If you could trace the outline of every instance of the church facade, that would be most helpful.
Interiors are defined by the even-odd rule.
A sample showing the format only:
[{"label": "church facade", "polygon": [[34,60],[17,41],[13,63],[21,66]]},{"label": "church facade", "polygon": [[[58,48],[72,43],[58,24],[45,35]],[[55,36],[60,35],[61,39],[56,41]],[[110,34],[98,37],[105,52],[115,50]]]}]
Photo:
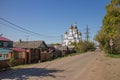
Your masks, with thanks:
[{"label": "church facade", "polygon": [[73,27],[73,25],[70,26],[69,31],[68,33],[67,30],[64,34],[64,39],[62,43],[63,46],[69,46],[72,42],[76,42],[79,43],[81,39],[81,33],[79,33],[78,29],[76,24],[75,23]]}]

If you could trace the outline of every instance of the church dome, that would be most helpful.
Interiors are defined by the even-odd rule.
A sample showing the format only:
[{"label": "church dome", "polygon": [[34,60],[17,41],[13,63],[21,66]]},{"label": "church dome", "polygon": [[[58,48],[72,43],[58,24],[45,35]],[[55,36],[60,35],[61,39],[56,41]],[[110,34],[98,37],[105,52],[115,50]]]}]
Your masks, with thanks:
[{"label": "church dome", "polygon": [[77,29],[77,25],[75,21],[74,28],[75,29]]},{"label": "church dome", "polygon": [[64,34],[68,34],[67,30]]},{"label": "church dome", "polygon": [[73,29],[73,26],[71,24],[70,29]]},{"label": "church dome", "polygon": [[77,29],[77,26],[74,26],[74,29]]}]

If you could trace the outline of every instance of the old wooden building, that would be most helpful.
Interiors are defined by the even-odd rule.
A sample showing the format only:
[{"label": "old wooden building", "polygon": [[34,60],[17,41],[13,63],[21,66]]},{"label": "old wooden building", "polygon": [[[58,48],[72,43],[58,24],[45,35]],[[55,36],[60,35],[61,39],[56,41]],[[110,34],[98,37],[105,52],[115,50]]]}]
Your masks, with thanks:
[{"label": "old wooden building", "polygon": [[48,48],[45,42],[43,41],[21,41],[21,40],[18,42],[14,42],[13,46],[17,48],[21,48],[26,49],[26,58],[25,62],[27,63],[31,63],[40,61],[42,57],[41,58],[42,54],[41,56],[42,53],[40,52],[42,52],[48,49]]}]

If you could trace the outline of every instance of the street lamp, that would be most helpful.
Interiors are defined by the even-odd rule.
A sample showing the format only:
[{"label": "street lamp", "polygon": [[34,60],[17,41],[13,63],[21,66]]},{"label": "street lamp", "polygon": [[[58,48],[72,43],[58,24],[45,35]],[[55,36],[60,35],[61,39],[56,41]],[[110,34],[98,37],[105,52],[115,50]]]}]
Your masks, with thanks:
[{"label": "street lamp", "polygon": [[110,39],[109,44],[111,48],[111,53],[112,55],[112,51],[113,41],[114,40]]}]

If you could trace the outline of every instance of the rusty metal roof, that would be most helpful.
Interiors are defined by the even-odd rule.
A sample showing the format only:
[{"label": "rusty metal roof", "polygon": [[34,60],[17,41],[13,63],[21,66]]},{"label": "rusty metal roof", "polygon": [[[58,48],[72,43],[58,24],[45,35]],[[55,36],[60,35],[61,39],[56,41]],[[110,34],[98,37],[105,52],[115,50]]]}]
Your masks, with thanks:
[{"label": "rusty metal roof", "polygon": [[0,37],[0,41],[12,41],[4,37]]}]

